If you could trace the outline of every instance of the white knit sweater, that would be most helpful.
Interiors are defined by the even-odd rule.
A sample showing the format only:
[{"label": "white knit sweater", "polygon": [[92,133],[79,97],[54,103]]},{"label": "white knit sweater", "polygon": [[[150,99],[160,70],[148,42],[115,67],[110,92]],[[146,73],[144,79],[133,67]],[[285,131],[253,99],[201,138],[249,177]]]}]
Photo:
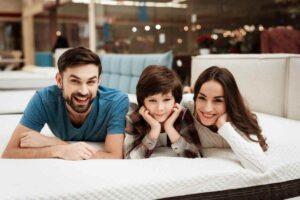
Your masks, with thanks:
[{"label": "white knit sweater", "polygon": [[[200,123],[194,117],[195,126],[197,131],[203,148],[228,148],[230,147],[238,159],[241,163],[243,167],[259,172],[263,172],[267,170],[268,166],[267,162],[267,158],[265,154],[261,148],[258,142],[254,142],[248,139],[245,134],[235,129],[229,122],[225,123],[222,127],[220,127],[217,133],[214,132]],[[192,95],[188,94],[189,95],[184,95],[183,99],[181,103],[184,107],[188,108],[194,114],[194,103]]]}]

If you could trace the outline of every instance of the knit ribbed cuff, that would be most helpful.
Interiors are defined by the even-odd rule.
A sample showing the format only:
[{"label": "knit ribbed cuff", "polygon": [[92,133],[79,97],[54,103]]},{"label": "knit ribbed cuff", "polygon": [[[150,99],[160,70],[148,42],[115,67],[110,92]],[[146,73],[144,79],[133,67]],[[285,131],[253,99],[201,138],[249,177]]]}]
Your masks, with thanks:
[{"label": "knit ribbed cuff", "polygon": [[150,139],[148,135],[147,135],[143,138],[142,142],[145,147],[149,150],[153,150],[156,145],[157,141],[157,140]]},{"label": "knit ribbed cuff", "polygon": [[185,150],[187,143],[183,137],[181,136],[176,142],[171,145],[172,149],[178,154],[182,153],[184,150],[185,152]]}]

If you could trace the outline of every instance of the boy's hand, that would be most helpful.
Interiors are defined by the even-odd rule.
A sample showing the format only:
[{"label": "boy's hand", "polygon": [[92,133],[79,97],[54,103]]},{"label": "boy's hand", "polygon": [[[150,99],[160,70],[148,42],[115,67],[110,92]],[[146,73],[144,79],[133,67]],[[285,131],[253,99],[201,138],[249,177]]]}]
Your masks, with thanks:
[{"label": "boy's hand", "polygon": [[174,123],[183,109],[183,106],[179,105],[181,104],[176,103],[174,106],[173,111],[172,113],[164,123],[164,129],[166,130],[172,127],[173,127]]}]

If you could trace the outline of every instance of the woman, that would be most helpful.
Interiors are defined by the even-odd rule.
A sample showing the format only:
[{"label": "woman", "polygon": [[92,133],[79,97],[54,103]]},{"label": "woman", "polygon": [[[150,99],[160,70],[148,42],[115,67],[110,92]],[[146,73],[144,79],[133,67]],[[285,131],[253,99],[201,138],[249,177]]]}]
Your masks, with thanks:
[{"label": "woman", "polygon": [[264,172],[267,167],[266,157],[264,153],[268,148],[266,141],[261,132],[261,129],[257,121],[256,115],[250,112],[250,111],[246,106],[240,93],[234,77],[227,69],[214,66],[205,70],[198,78],[195,84],[193,100],[186,96],[183,98],[182,105],[188,108],[194,114],[195,120],[195,126],[197,131],[203,148],[231,148],[244,167],[255,170],[255,171]]},{"label": "woman", "polygon": [[148,66],[142,73],[137,85],[136,92],[138,103],[133,112],[129,112],[127,116],[125,143],[125,158],[148,158],[160,147],[164,147],[169,146],[176,152],[178,156],[187,157],[200,157],[200,143],[198,135],[195,129],[192,115],[188,110],[183,108],[179,103],[182,98],[182,86],[180,81],[175,72],[165,67],[157,66]]}]

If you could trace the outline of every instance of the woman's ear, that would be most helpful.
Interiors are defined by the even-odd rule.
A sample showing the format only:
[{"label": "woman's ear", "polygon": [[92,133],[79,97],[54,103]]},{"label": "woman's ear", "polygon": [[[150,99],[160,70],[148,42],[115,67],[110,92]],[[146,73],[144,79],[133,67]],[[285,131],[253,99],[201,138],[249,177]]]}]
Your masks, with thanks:
[{"label": "woman's ear", "polygon": [[56,78],[57,85],[61,90],[62,88],[62,83],[63,79],[62,81],[62,76],[59,72],[57,73],[55,78]]}]

